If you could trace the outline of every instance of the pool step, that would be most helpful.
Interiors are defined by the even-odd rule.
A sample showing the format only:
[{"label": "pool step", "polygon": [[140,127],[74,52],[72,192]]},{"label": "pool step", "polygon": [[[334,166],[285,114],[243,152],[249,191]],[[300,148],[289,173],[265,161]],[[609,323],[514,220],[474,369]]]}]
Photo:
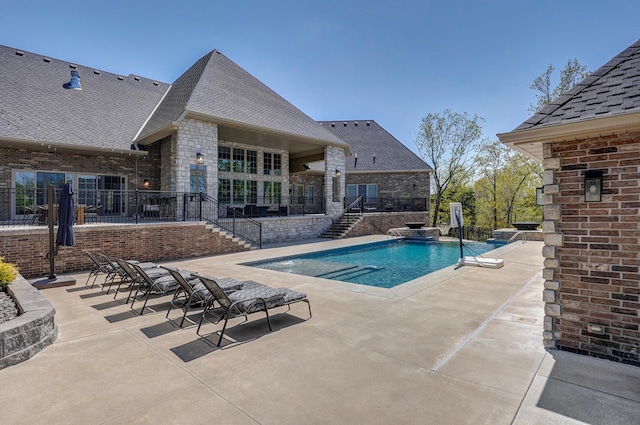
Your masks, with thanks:
[{"label": "pool step", "polygon": [[321,277],[329,279],[341,280],[346,279],[352,279],[383,270],[383,268],[374,267],[366,266],[351,266],[328,272],[315,276],[317,277]]}]

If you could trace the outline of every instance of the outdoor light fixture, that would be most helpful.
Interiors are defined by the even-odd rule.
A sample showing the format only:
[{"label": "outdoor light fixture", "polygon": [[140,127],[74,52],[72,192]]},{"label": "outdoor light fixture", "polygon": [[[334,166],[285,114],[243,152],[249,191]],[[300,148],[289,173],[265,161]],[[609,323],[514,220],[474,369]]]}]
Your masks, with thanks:
[{"label": "outdoor light fixture", "polygon": [[538,188],[536,188],[536,204],[537,206],[541,206],[544,205],[543,198],[544,192],[544,188],[542,187]]},{"label": "outdoor light fixture", "polygon": [[602,170],[591,170],[585,172],[585,202],[600,202],[601,200],[602,190],[603,174]]},{"label": "outdoor light fixture", "polygon": [[341,172],[339,171],[341,170],[337,169],[335,171],[335,175],[336,177],[340,177]]},{"label": "outdoor light fixture", "polygon": [[149,181],[148,179],[144,179],[143,182],[142,186],[146,188],[150,187],[149,186]]},{"label": "outdoor light fixture", "polygon": [[305,164],[307,163],[303,164],[303,166],[305,170],[309,170],[311,167],[307,164]]},{"label": "outdoor light fixture", "polygon": [[204,160],[204,157],[202,153],[198,152],[196,154],[196,163],[198,164],[202,164]]}]

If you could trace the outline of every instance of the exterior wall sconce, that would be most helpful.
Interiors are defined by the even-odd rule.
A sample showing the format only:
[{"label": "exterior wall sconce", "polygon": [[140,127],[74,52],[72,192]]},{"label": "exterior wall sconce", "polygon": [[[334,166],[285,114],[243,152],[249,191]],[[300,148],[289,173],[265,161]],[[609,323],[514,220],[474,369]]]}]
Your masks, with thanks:
[{"label": "exterior wall sconce", "polygon": [[536,206],[543,206],[544,204],[543,198],[544,192],[544,188],[542,187],[538,188],[536,188]]},{"label": "exterior wall sconce", "polygon": [[585,202],[601,202],[602,190],[603,174],[602,170],[592,170],[585,172]]},{"label": "exterior wall sconce", "polygon": [[340,177],[341,172],[339,171],[341,170],[337,169],[335,171],[335,175],[336,177]]},{"label": "exterior wall sconce", "polygon": [[148,179],[144,179],[142,185],[144,188],[148,188],[150,184]]},{"label": "exterior wall sconce", "polygon": [[202,164],[204,161],[204,157],[202,153],[198,152],[196,154],[196,164]]}]

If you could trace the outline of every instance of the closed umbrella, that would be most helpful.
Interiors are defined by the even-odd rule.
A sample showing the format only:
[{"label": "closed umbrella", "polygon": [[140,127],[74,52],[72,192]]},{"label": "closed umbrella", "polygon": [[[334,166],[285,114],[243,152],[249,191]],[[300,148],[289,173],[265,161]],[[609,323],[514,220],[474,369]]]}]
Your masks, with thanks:
[{"label": "closed umbrella", "polygon": [[74,204],[72,187],[70,183],[65,183],[60,190],[58,218],[58,231],[56,239],[56,246],[74,246],[75,238],[73,230],[74,214]]}]

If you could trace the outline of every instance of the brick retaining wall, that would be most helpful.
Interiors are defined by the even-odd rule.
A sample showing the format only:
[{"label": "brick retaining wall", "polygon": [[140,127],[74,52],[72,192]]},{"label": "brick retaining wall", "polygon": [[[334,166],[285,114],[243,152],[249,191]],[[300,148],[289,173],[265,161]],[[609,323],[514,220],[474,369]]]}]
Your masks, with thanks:
[{"label": "brick retaining wall", "polygon": [[[88,270],[92,267],[90,260],[82,251],[86,250],[97,251],[112,257],[136,259],[142,261],[163,261],[202,256],[224,254],[243,251],[244,247],[213,231],[202,222],[187,222],[185,223],[171,223],[100,225],[74,226],[76,241],[73,247],[60,247],[59,252],[55,259],[55,273],[63,273]],[[49,250],[48,228],[32,228],[7,230],[0,231],[0,255],[5,257],[5,261],[17,264],[21,274],[27,278],[49,276],[49,261],[46,257]]]}]

